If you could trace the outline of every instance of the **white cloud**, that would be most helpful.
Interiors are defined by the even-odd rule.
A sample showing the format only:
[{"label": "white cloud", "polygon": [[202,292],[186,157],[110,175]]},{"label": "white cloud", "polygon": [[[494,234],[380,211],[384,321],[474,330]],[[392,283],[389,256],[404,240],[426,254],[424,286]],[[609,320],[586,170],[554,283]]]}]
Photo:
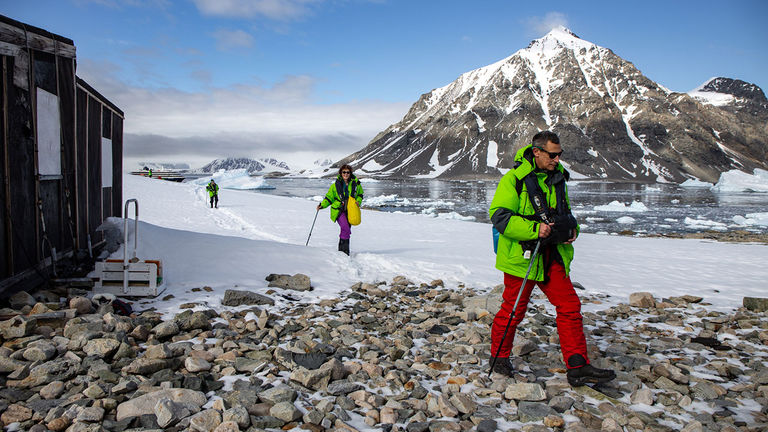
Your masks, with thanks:
[{"label": "white cloud", "polygon": [[217,49],[224,51],[243,48],[251,48],[254,44],[254,39],[252,35],[242,30],[236,30],[220,29],[213,33],[213,37],[217,40]]},{"label": "white cloud", "polygon": [[542,17],[532,17],[527,20],[527,24],[528,30],[533,37],[539,37],[544,35],[557,26],[569,27],[567,18],[563,13],[557,12],[548,12]]},{"label": "white cloud", "polygon": [[114,65],[97,63],[85,60],[78,63],[78,75],[125,112],[125,157],[147,160],[162,156],[166,160],[177,156],[177,162],[188,162],[194,159],[232,156],[277,157],[287,161],[295,161],[299,154],[310,160],[327,157],[337,160],[362,148],[379,132],[402,118],[410,104],[373,101],[358,101],[334,104],[317,104],[312,101],[316,82],[313,77],[303,75],[286,77],[271,87],[244,84],[202,92],[186,92],[171,88],[151,89],[127,85],[114,77]]},{"label": "white cloud", "polygon": [[289,20],[301,18],[305,16],[311,12],[310,6],[323,0],[193,0],[198,9],[202,14],[206,15],[241,18],[252,18],[258,16],[263,16],[270,19],[279,20]]}]

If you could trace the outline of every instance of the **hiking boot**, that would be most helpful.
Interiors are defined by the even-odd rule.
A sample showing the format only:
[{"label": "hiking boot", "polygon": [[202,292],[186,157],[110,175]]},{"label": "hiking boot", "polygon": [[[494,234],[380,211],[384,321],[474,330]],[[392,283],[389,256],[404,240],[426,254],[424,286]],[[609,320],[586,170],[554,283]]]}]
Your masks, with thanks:
[{"label": "hiking boot", "polygon": [[495,363],[493,357],[490,358],[490,364],[493,364],[493,372],[498,373],[507,377],[513,377],[514,373],[514,369],[509,358],[507,357],[499,357],[495,358]]},{"label": "hiking boot", "polygon": [[578,354],[573,354],[568,360],[568,364],[569,368],[566,375],[569,384],[573,387],[582,386],[588,384],[596,384],[608,382],[616,378],[614,371],[607,369],[603,369],[597,368],[587,363],[585,358]]},{"label": "hiking boot", "polygon": [[568,369],[567,374],[566,373],[568,382],[572,387],[577,387],[589,384],[596,384],[608,382],[616,378],[614,371],[607,369],[602,369],[594,367],[589,364],[579,368]]},{"label": "hiking boot", "polygon": [[340,239],[339,242],[338,250],[344,253],[349,256],[350,255],[349,244],[350,240],[348,239]]}]

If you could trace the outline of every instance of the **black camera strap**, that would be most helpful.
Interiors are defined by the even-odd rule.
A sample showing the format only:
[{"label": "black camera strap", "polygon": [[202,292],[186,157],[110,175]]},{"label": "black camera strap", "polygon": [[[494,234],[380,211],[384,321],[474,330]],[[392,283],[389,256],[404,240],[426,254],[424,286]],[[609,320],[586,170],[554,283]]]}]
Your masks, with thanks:
[{"label": "black camera strap", "polygon": [[[534,213],[533,217],[529,217],[529,219],[549,224],[554,222],[554,216],[551,212],[542,189],[539,184],[535,171],[532,171],[523,178]],[[560,178],[555,180],[555,189],[556,207],[554,210],[556,215],[563,215],[569,212],[565,190],[565,186],[567,175],[563,176],[560,172],[553,175],[561,174]],[[542,255],[543,262],[544,280],[545,285],[549,280],[549,268],[554,260],[563,261],[554,245],[548,244],[543,246]],[[523,247],[530,247],[534,241],[527,241]]]},{"label": "black camera strap", "polygon": [[[537,177],[534,171],[532,171],[523,178],[528,194],[531,203],[534,209],[536,220],[549,224],[551,221],[549,217],[549,210],[548,210],[546,198],[538,182]],[[558,192],[556,188],[556,194]]]}]

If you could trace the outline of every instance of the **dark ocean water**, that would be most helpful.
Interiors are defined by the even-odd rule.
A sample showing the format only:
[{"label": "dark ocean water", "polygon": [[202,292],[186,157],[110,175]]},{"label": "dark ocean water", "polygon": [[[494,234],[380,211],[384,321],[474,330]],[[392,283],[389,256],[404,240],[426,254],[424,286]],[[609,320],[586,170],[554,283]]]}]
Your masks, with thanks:
[{"label": "dark ocean water", "polygon": [[[706,188],[685,188],[674,185],[571,181],[569,185],[569,192],[574,213],[582,226],[582,232],[601,233],[615,233],[629,230],[645,234],[693,233],[711,230],[726,231],[744,230],[757,233],[768,233],[768,193],[718,193]],[[488,209],[497,185],[494,181],[379,180],[361,183],[366,193],[362,207],[391,212],[422,213],[437,217],[463,218],[472,217],[479,222],[489,222]],[[260,193],[306,198],[319,197],[326,193],[331,183],[328,179],[272,178],[266,181],[276,189],[254,191]]]}]

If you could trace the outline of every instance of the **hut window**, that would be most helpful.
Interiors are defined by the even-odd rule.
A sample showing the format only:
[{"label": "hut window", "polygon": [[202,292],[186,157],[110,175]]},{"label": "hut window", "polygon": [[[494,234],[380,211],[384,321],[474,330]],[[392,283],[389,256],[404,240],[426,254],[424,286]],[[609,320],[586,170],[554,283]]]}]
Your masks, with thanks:
[{"label": "hut window", "polygon": [[102,188],[112,187],[113,166],[112,155],[112,140],[108,138],[102,138],[101,142],[102,180]]},{"label": "hut window", "polygon": [[42,176],[61,176],[61,146],[60,117],[58,96],[37,87],[36,98],[38,161],[39,174]]}]

